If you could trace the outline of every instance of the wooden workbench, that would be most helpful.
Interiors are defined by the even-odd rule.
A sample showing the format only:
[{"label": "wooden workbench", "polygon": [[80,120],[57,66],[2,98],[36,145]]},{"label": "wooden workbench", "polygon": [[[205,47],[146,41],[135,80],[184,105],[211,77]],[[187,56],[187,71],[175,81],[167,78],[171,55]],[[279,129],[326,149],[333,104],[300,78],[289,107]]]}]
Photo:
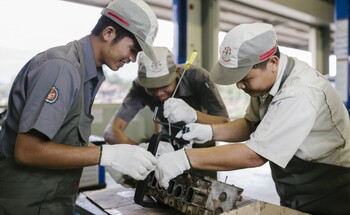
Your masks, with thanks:
[{"label": "wooden workbench", "polygon": [[[77,207],[77,213],[84,215],[109,215],[107,214],[116,215],[182,215],[184,214],[174,209],[165,209],[145,208],[133,202],[135,191],[133,188],[128,188],[120,185],[115,188],[111,188],[92,191],[86,191],[81,193],[76,203]],[[306,213],[299,212],[288,208],[245,197],[243,196],[243,200],[237,203],[237,209],[220,214],[223,215],[278,215],[282,214],[287,215],[305,215]]]}]

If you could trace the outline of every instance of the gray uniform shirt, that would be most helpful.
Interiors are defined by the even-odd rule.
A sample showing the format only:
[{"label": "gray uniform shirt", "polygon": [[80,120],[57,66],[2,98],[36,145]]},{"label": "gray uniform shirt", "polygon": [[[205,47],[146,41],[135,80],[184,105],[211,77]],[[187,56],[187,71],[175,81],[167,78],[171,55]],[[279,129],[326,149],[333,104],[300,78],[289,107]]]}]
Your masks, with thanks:
[{"label": "gray uniform shirt", "polygon": [[[216,87],[209,78],[209,72],[202,68],[192,65],[189,70],[185,73],[182,81],[175,96],[176,98],[180,98],[196,110],[212,115],[219,116],[228,117],[228,113],[220,95]],[[138,112],[138,111],[147,106],[153,111],[157,105],[160,109],[158,113],[158,118],[163,121],[166,122],[162,111],[163,103],[158,101],[157,99],[147,93],[144,87],[142,87],[136,79],[123,102],[115,115],[128,122],[130,122]],[[180,64],[181,72],[183,72],[183,65]]]},{"label": "gray uniform shirt", "polygon": [[[24,133],[34,129],[42,133],[51,140],[60,128],[70,108],[78,95],[80,83],[80,77],[79,73],[80,65],[78,55],[73,42],[63,46],[55,47],[38,54],[27,63],[18,74],[11,88],[8,104],[8,115],[2,127],[4,131],[3,137],[1,140],[1,151],[0,155],[7,157],[12,157],[17,133]],[[95,96],[101,83],[105,80],[102,70],[96,68],[92,46],[89,37],[86,36],[79,40],[83,51],[85,71],[84,89],[85,99],[85,109],[86,113],[90,114],[94,96]]]}]

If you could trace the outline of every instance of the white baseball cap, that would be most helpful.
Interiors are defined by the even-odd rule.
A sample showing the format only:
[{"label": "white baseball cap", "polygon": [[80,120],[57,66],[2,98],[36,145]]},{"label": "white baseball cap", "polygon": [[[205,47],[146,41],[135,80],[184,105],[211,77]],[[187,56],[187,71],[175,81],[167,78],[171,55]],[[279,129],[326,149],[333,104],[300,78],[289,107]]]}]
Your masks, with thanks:
[{"label": "white baseball cap", "polygon": [[142,0],[113,0],[102,10],[101,14],[109,18],[127,30],[134,34],[143,51],[152,59],[155,59],[155,57],[152,45],[157,34],[158,30],[158,23],[157,18],[155,14],[149,6]]},{"label": "white baseball cap", "polygon": [[210,79],[215,83],[225,85],[237,83],[245,77],[255,64],[265,61],[275,53],[277,49],[277,37],[275,29],[271,24],[263,23],[254,23],[250,24],[240,24],[228,32],[220,46],[219,50],[220,56],[218,63],[213,68],[210,73]]},{"label": "white baseball cap", "polygon": [[140,52],[137,60],[139,68],[138,69],[138,78],[140,85],[146,88],[159,88],[168,85],[173,82],[176,78],[176,66],[174,56],[168,48],[164,47],[154,47],[155,55],[157,59],[156,61],[151,60],[144,52]]}]

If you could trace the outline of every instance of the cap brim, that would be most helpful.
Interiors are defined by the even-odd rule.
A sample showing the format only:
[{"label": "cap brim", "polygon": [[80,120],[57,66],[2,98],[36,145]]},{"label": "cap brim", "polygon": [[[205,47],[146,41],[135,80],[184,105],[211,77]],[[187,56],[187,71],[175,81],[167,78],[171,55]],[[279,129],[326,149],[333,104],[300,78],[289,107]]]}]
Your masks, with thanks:
[{"label": "cap brim", "polygon": [[146,88],[160,88],[168,85],[172,83],[176,78],[176,74],[177,74],[175,70],[176,70],[176,66],[173,66],[173,67],[169,69],[169,74],[167,74],[167,75],[155,78],[139,77],[138,77],[140,85]]},{"label": "cap brim", "polygon": [[238,82],[244,78],[252,68],[254,66],[249,66],[237,68],[228,68],[223,66],[218,62],[213,68],[210,73],[210,78],[214,83],[222,85],[227,85],[234,84]]},{"label": "cap brim", "polygon": [[157,58],[153,49],[153,46],[149,45],[146,43],[140,38],[136,35],[135,36],[142,50],[143,51],[144,51],[147,56],[153,61],[157,61]]}]

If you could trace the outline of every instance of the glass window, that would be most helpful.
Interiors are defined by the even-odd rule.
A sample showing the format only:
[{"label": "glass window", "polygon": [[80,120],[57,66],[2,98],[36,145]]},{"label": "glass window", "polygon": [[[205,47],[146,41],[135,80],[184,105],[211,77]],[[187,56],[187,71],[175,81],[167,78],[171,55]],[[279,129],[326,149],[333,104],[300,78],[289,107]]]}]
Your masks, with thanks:
[{"label": "glass window", "polygon": [[[74,40],[79,39],[90,33],[100,16],[101,8],[92,6],[64,1],[54,0],[19,0],[15,1],[0,1],[0,25],[3,33],[0,42],[0,70],[1,74],[0,87],[0,105],[7,105],[7,99],[10,87],[16,75],[25,64],[29,60],[38,53],[52,47],[62,45]],[[107,81],[103,85],[95,101],[97,103],[113,103],[120,102],[127,92],[132,80],[137,76],[137,63],[131,63],[123,68],[115,72],[104,67]],[[165,46],[172,50],[173,46],[173,25],[171,21],[159,20],[159,31],[154,44],[158,46]]]}]

